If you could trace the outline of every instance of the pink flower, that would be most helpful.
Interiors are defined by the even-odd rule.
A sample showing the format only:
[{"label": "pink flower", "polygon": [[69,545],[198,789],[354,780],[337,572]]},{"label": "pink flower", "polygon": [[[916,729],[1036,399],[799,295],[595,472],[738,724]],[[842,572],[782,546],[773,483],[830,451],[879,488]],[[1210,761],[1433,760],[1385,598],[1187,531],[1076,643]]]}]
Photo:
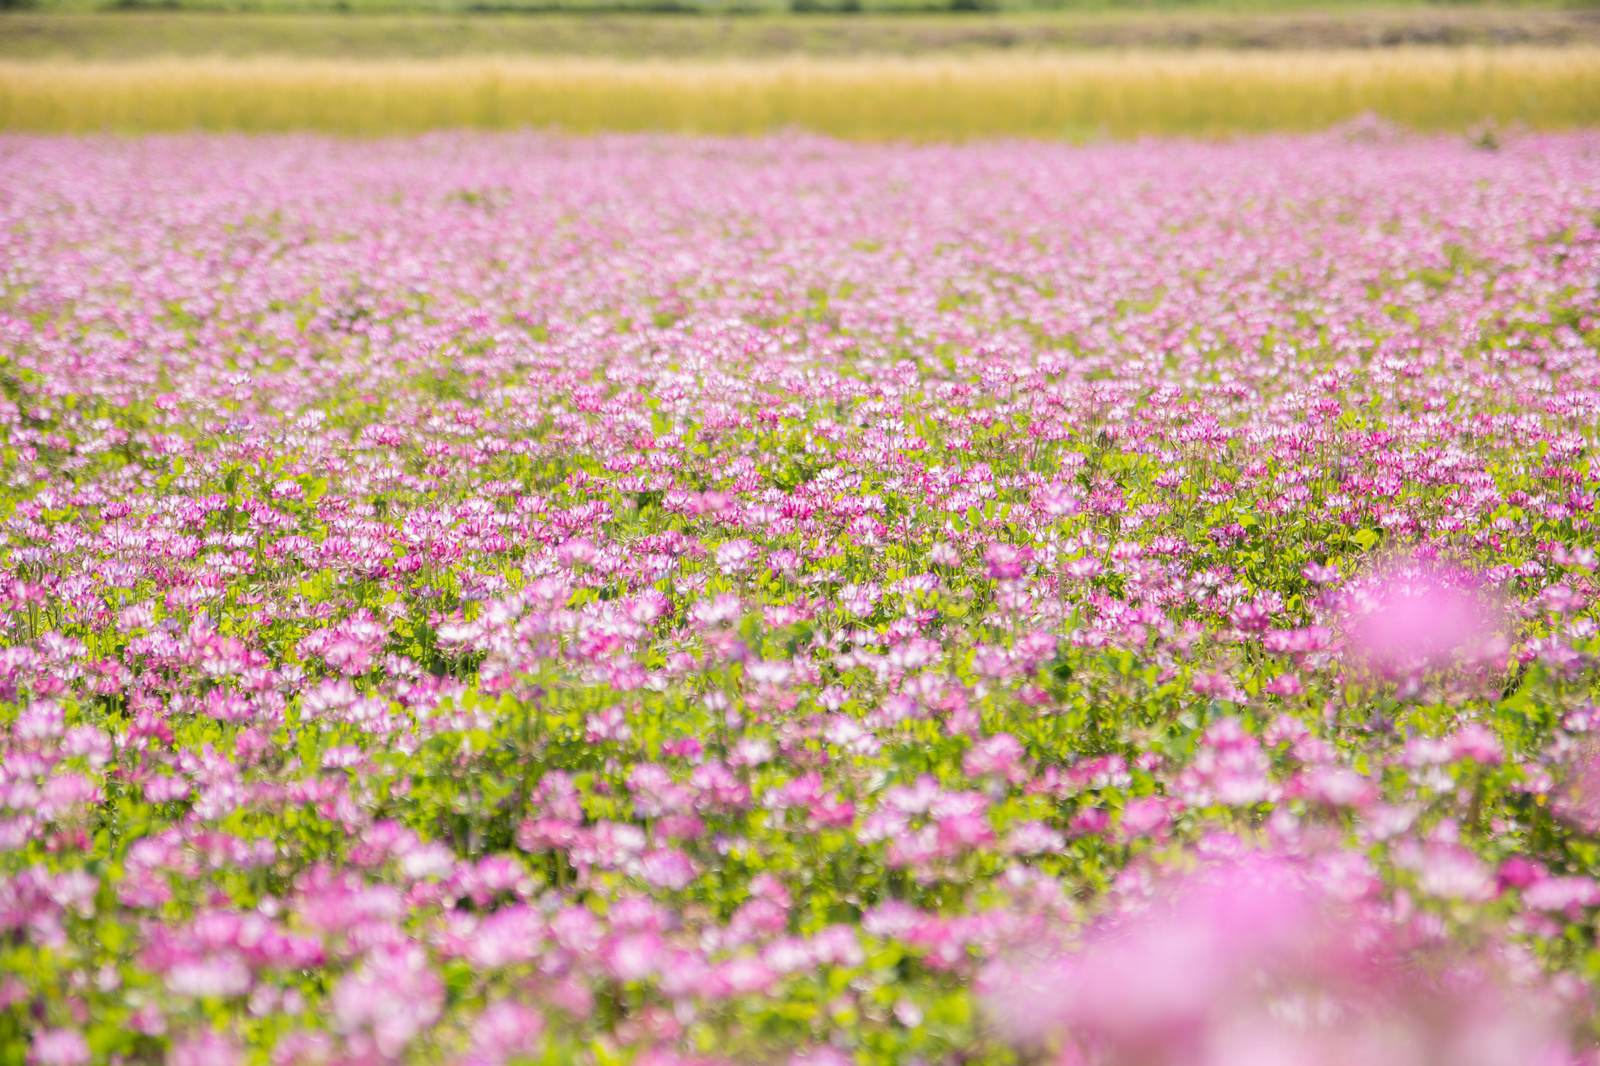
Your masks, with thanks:
[{"label": "pink flower", "polygon": [[1308,770],[1301,781],[1306,794],[1331,807],[1363,809],[1378,799],[1378,790],[1372,782],[1353,770],[1338,766],[1321,766]]},{"label": "pink flower", "polygon": [[245,1061],[237,1045],[221,1033],[207,1031],[195,1034],[175,1042],[167,1059],[168,1066],[235,1066]]},{"label": "pink flower", "polygon": [[1301,575],[1314,584],[1321,585],[1330,584],[1338,579],[1338,570],[1337,566],[1312,563],[1308,563],[1302,568]]},{"label": "pink flower", "polygon": [[532,1051],[544,1028],[544,1018],[530,1006],[508,1000],[500,1000],[490,1004],[480,1012],[471,1027],[471,1045],[461,1066],[499,1066]]},{"label": "pink flower", "polygon": [[681,851],[669,848],[659,848],[644,854],[640,860],[641,875],[647,883],[655,887],[676,891],[682,890],[695,880],[698,872],[695,863]]},{"label": "pink flower", "polygon": [[437,1019],[444,1003],[444,988],[422,949],[409,945],[389,947],[376,952],[360,968],[340,979],[331,993],[331,1013],[335,1028],[344,1035],[351,1048],[367,1049],[386,1059],[396,1059],[414,1039]]},{"label": "pink flower", "polygon": [[1465,848],[1457,844],[1440,842],[1407,849],[1396,857],[1396,861],[1416,872],[1420,889],[1430,895],[1445,899],[1480,901],[1492,898],[1495,892],[1495,879],[1492,869]]},{"label": "pink flower", "polygon": [[1013,735],[1002,733],[977,741],[963,758],[963,771],[971,777],[993,776],[1005,780],[1015,782],[1026,773],[1022,764],[1025,755],[1021,744]]},{"label": "pink flower", "polygon": [[1131,798],[1123,808],[1121,823],[1122,834],[1130,838],[1161,835],[1170,824],[1174,806],[1172,802],[1160,796]]},{"label": "pink flower", "polygon": [[82,1034],[75,1030],[56,1028],[52,1029],[41,1029],[35,1033],[31,1041],[28,1056],[29,1066],[84,1066],[91,1061],[90,1047]]},{"label": "pink flower", "polygon": [[860,618],[868,616],[873,612],[881,598],[881,589],[878,583],[868,583],[862,584],[849,584],[840,589],[837,597],[840,610],[847,615]]},{"label": "pink flower", "polygon": [[984,558],[986,569],[989,577],[996,580],[1014,580],[1023,576],[1034,555],[1031,549],[1003,543],[992,543],[985,549]]},{"label": "pink flower", "polygon": [[604,950],[608,971],[618,979],[624,981],[639,981],[651,976],[665,960],[664,944],[655,933],[642,932],[625,935],[609,942]]},{"label": "pink flower", "polygon": [[757,547],[745,538],[725,542],[717,547],[715,554],[716,564],[723,573],[732,576],[742,573],[754,563],[757,553]]}]

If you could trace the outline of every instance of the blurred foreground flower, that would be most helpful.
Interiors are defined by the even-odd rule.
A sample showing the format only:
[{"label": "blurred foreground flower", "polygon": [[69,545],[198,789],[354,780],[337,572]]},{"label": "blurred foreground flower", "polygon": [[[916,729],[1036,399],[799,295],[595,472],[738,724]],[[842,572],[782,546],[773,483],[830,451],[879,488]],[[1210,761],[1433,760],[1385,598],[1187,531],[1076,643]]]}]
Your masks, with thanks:
[{"label": "blurred foreground flower", "polygon": [[1407,561],[1383,568],[1371,578],[1347,589],[1344,626],[1348,651],[1355,661],[1388,681],[1416,681],[1431,673],[1455,667],[1476,668],[1503,666],[1508,650],[1501,609],[1476,576],[1465,570],[1422,561]]},{"label": "blurred foreground flower", "polygon": [[1051,1052],[1062,1066],[1573,1066],[1586,1060],[1573,1057],[1554,1005],[1508,983],[1492,955],[1472,960],[1448,953],[1410,924],[1396,920],[1358,884],[1340,884],[1337,891],[1293,861],[1269,855],[1257,855],[1201,869],[1110,915],[1090,930],[1078,948],[1049,958],[1013,959],[988,969],[982,985],[990,1015],[1007,1038],[1024,1047]]},{"label": "blurred foreground flower", "polygon": [[1581,745],[1567,758],[1563,786],[1556,795],[1552,804],[1553,812],[1576,828],[1590,835],[1600,834],[1600,743],[1590,741]]}]

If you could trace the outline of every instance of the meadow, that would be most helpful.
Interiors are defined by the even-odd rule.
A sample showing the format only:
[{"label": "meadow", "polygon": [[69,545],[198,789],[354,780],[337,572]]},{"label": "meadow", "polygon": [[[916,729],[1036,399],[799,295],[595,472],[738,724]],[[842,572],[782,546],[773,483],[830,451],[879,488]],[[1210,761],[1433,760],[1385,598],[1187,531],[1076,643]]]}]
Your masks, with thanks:
[{"label": "meadow", "polygon": [[1181,7],[1109,10],[970,12],[957,17],[917,12],[783,15],[701,13],[690,18],[631,13],[399,12],[342,13],[274,10],[227,13],[166,9],[69,12],[29,9],[0,13],[0,59],[117,59],[242,56],[360,59],[413,59],[455,56],[596,56],[612,58],[746,58],[772,56],[939,55],[1000,51],[1041,52],[1088,49],[1217,48],[1284,49],[1391,47],[1403,45],[1600,45],[1600,8],[1551,6],[1389,5],[1236,10],[1199,2]]},{"label": "meadow", "polygon": [[1488,123],[1562,129],[1600,122],[1600,47],[1408,48],[1377,51],[1164,51],[939,57],[790,57],[665,61],[592,58],[462,58],[365,61],[291,58],[159,59],[119,61],[0,61],[0,128],[35,132],[322,131],[350,134],[385,134],[453,128],[552,128],[573,132],[656,130],[704,134],[752,134],[795,128],[846,138],[954,139],[1019,136],[1079,139],[1165,134],[1221,135],[1274,130],[1314,130],[1369,114],[1421,130],[1467,130]]},{"label": "meadow", "polygon": [[1053,1064],[1057,1066],[1594,1066],[1600,965],[1600,472],[1600,133],[1419,134],[1370,118],[1329,131],[1217,142],[865,144],[794,133],[747,139],[452,132],[386,140],[312,136],[0,137],[0,1063],[132,1063]]}]

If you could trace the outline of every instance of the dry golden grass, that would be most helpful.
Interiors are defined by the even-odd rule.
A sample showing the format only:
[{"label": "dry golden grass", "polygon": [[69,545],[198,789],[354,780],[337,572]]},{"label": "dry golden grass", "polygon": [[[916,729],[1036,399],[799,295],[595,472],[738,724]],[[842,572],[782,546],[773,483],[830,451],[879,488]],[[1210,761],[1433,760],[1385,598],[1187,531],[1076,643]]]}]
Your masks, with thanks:
[{"label": "dry golden grass", "polygon": [[733,134],[796,126],[842,137],[1111,136],[1175,133],[1210,135],[1266,130],[1319,128],[1367,112],[1422,129],[1461,129],[1483,120],[1518,121],[1546,129],[1600,123],[1600,47],[1492,49],[1411,48],[1386,51],[1240,52],[1143,52],[1018,56],[655,61],[588,59],[462,59],[347,62],[283,58],[0,63],[0,129],[42,131],[312,130],[376,134],[450,127],[557,127],[575,131],[661,130]]}]

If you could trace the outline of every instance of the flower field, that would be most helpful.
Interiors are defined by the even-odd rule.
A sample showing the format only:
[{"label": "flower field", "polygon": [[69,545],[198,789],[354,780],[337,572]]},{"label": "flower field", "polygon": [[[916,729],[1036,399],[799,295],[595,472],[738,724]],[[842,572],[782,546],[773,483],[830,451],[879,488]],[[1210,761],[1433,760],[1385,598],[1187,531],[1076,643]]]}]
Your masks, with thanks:
[{"label": "flower field", "polygon": [[1065,1066],[1568,1066],[1596,1062],[1600,887],[1600,440],[1600,134],[1421,137],[1374,124],[1221,143],[853,145],[794,133],[754,140],[468,134],[362,141],[311,137],[0,138],[0,1064],[1035,1063]]}]

